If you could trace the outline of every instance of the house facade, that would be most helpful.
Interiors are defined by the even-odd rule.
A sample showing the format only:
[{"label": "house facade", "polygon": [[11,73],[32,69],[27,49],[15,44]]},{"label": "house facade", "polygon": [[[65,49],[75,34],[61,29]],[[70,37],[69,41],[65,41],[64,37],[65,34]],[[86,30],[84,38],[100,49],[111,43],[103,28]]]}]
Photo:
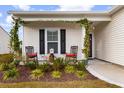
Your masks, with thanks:
[{"label": "house facade", "polygon": [[33,46],[36,53],[37,51],[38,55],[38,60],[43,60],[42,56],[50,54],[49,53],[50,48],[54,49],[55,56],[60,57],[65,57],[65,54],[70,52],[70,47],[73,46],[78,46],[78,48],[77,59],[80,60],[84,59],[84,55],[82,52],[83,45],[85,34],[85,28],[80,26],[81,25],[75,22],[78,21],[86,17],[89,21],[93,22],[94,29],[93,30],[90,34],[90,57],[92,58],[96,58],[114,63],[122,65],[124,65],[124,24],[124,7],[122,6],[114,6],[112,10],[108,11],[100,12],[90,12],[62,11],[52,11],[48,12],[30,11],[12,11],[8,12],[11,13],[15,18],[19,18],[20,17],[24,22],[23,29],[24,33],[23,40],[23,47],[22,52],[23,50],[23,55],[25,55],[25,47],[28,46]]},{"label": "house facade", "polygon": [[[29,45],[34,47],[35,53],[36,51],[39,55],[38,56],[39,60],[42,60],[42,56],[47,55],[48,55],[51,48],[55,49],[54,50],[54,53],[56,57],[64,57],[66,52],[70,53],[70,47],[73,46],[78,46],[78,54],[77,58],[80,59],[82,59],[82,50],[81,52],[82,46],[82,33],[80,25],[77,25],[73,23],[54,22],[50,22],[52,21],[48,22],[36,22],[28,23],[24,25],[24,30],[27,32],[24,32],[24,36],[23,43],[24,47],[23,45],[23,53],[25,52],[25,46]],[[36,24],[34,27],[34,23]],[[28,36],[29,34],[29,38]]]},{"label": "house facade", "polygon": [[9,45],[9,41],[10,37],[8,33],[0,26],[0,54],[10,53],[8,52],[10,52]]}]

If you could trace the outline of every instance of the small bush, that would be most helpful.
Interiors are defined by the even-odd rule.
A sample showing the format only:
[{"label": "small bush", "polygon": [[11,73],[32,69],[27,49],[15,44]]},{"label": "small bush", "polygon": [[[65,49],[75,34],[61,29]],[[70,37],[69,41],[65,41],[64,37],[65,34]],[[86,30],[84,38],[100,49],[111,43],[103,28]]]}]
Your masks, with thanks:
[{"label": "small bush", "polygon": [[14,60],[13,63],[15,66],[18,66],[21,60]]},{"label": "small bush", "polygon": [[9,69],[15,68],[16,66],[14,62],[13,62],[9,64]]},{"label": "small bush", "polygon": [[17,69],[15,68],[11,69],[10,69],[4,72],[3,75],[3,80],[11,80],[9,79],[14,80],[19,76],[19,73]]},{"label": "small bush", "polygon": [[64,60],[64,66],[70,65],[68,64],[72,61],[68,60]]},{"label": "small bush", "polygon": [[32,61],[26,63],[26,67],[28,67],[32,70],[36,69],[36,63]]},{"label": "small bush", "polygon": [[76,71],[76,73],[75,73],[78,78],[84,78],[86,76],[86,72],[84,71]]},{"label": "small bush", "polygon": [[64,59],[62,58],[56,58],[53,63],[53,69],[55,70],[59,70],[64,68]]},{"label": "small bush", "polygon": [[64,70],[66,74],[67,73],[74,73],[75,71],[75,70],[74,66],[68,65],[67,65]]},{"label": "small bush", "polygon": [[50,71],[50,69],[51,69],[49,64],[48,63],[45,63],[41,64],[37,67],[44,72]]},{"label": "small bush", "polygon": [[53,71],[52,73],[52,77],[55,78],[60,78],[61,76],[61,72],[59,71]]},{"label": "small bush", "polygon": [[11,63],[7,64],[9,63],[4,63],[0,64],[0,71],[7,71],[7,70],[15,68],[16,66],[12,61]]},{"label": "small bush", "polygon": [[82,62],[78,62],[75,66],[77,70],[84,71],[87,69],[85,68],[86,64],[85,61],[80,61]]},{"label": "small bush", "polygon": [[32,78],[30,79],[35,79],[39,80],[40,77],[43,77],[44,73],[39,69],[36,69],[32,71],[30,77]]},{"label": "small bush", "polygon": [[0,65],[0,71],[5,71],[11,68],[10,67],[7,63],[3,63],[1,64]]},{"label": "small bush", "polygon": [[0,62],[7,63],[9,63],[13,61],[14,59],[14,55],[12,54],[0,54]]}]

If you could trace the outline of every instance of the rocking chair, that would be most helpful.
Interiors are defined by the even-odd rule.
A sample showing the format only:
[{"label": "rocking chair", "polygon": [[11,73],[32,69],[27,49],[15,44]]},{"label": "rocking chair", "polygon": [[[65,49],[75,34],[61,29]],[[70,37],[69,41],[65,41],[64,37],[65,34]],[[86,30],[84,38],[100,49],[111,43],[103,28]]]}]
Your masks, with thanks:
[{"label": "rocking chair", "polygon": [[72,59],[76,61],[77,61],[77,58],[78,46],[71,46],[70,53],[66,53],[66,59],[68,60]]},{"label": "rocking chair", "polygon": [[36,62],[37,65],[38,63],[38,59],[37,54],[38,53],[34,52],[34,47],[32,46],[27,46],[25,47],[26,55],[26,60],[27,62],[32,61],[32,60]]}]

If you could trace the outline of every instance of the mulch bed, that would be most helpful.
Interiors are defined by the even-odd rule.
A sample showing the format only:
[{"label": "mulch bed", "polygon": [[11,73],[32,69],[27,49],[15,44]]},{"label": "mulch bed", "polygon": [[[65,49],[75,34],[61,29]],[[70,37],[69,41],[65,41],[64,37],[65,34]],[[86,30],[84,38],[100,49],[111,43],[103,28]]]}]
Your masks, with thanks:
[{"label": "mulch bed", "polygon": [[51,72],[46,72],[44,75],[44,77],[41,77],[40,80],[33,80],[30,78],[30,74],[31,70],[28,68],[24,66],[18,66],[19,72],[20,72],[20,76],[15,80],[11,80],[5,81],[2,80],[2,72],[0,72],[0,82],[4,83],[8,83],[23,82],[37,81],[50,82],[60,82],[69,81],[73,81],[78,80],[76,81],[85,80],[94,80],[99,78],[94,77],[94,76],[87,72],[87,76],[85,78],[81,79],[80,79],[74,74],[68,74],[63,72],[65,71],[62,71],[62,77],[58,79],[55,79],[51,77]]}]

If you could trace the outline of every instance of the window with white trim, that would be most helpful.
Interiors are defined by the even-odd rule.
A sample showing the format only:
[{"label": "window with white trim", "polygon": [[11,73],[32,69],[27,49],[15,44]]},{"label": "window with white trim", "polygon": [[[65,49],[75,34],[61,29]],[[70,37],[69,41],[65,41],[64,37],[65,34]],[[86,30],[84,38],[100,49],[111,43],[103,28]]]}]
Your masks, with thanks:
[{"label": "window with white trim", "polygon": [[54,50],[54,53],[58,53],[58,30],[47,30],[47,53],[49,53],[51,48],[55,49]]}]

